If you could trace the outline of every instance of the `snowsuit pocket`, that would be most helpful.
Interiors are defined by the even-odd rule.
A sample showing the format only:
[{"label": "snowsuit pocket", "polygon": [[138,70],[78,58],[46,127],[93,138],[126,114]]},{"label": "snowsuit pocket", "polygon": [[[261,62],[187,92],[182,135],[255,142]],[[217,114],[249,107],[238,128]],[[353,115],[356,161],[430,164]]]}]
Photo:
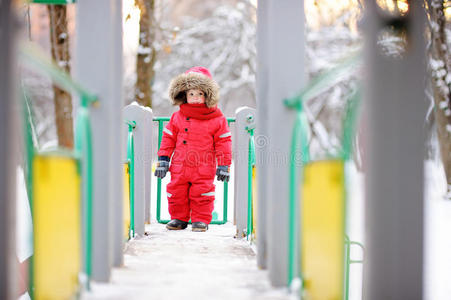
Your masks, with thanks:
[{"label": "snowsuit pocket", "polygon": [[199,175],[203,178],[207,178],[209,179],[214,178],[216,170],[216,168],[212,165],[201,164],[198,168]]},{"label": "snowsuit pocket", "polygon": [[182,173],[183,169],[183,164],[181,163],[175,163],[177,162],[173,163],[175,162],[171,163],[170,167],[169,168],[170,173],[173,174],[178,174]]}]

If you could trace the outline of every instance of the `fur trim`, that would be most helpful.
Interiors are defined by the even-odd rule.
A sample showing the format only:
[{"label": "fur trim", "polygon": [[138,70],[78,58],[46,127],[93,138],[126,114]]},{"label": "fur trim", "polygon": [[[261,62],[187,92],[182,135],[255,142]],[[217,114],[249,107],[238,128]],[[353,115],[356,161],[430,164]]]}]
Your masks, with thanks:
[{"label": "fur trim", "polygon": [[171,100],[174,105],[180,105],[186,102],[186,96],[185,92],[191,89],[197,89],[202,90],[205,94],[205,102],[208,107],[213,107],[217,105],[219,101],[219,87],[217,83],[212,79],[204,75],[197,73],[192,72],[188,73],[180,74],[171,81],[169,89],[169,96]]}]

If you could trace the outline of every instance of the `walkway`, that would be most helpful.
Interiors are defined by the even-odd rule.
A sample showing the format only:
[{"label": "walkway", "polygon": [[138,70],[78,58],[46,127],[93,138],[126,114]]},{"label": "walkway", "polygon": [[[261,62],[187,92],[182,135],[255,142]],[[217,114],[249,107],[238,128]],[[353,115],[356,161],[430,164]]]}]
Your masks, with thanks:
[{"label": "walkway", "polygon": [[94,283],[91,292],[83,295],[83,300],[98,299],[176,299],[191,300],[216,299],[239,300],[243,299],[276,300],[295,300],[294,296],[289,296],[286,289],[275,289],[270,286],[267,271],[259,270],[256,265],[256,257],[254,252],[246,241],[234,239],[235,227],[229,223],[225,225],[212,225],[208,231],[204,233],[192,232],[190,225],[187,230],[179,231],[168,231],[164,225],[156,224],[147,225],[146,230],[149,234],[128,243],[124,258],[125,262],[125,267],[114,269],[112,275],[111,282],[107,284]]}]

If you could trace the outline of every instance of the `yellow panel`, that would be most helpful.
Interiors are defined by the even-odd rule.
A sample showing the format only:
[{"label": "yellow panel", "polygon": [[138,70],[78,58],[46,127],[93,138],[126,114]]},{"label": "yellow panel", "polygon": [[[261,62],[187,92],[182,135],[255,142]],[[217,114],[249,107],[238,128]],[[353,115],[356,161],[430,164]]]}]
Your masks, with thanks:
[{"label": "yellow panel", "polygon": [[76,294],[78,287],[78,276],[80,271],[81,259],[81,217],[80,212],[81,200],[80,191],[81,187],[76,160],[70,157],[66,157],[61,154],[57,156],[35,156],[33,163],[33,214],[34,236],[34,266],[33,270],[35,289],[35,299],[69,299]]},{"label": "yellow panel", "polygon": [[336,160],[314,162],[307,164],[304,169],[304,180],[302,188],[301,215],[302,224],[301,237],[302,246],[301,250],[302,272],[304,283],[305,300],[331,300],[342,299],[343,291],[344,231],[345,218],[344,179],[344,165],[342,161]]},{"label": "yellow panel", "polygon": [[253,170],[252,177],[252,203],[253,225],[253,229],[254,239],[258,238],[257,237],[256,235],[257,233],[257,185],[256,174],[256,170],[255,165],[252,170]]},{"label": "yellow panel", "polygon": [[125,240],[129,239],[130,217],[130,204],[129,183],[129,174],[128,165],[126,162],[124,165],[124,174],[123,179],[124,183],[123,208],[124,232],[124,236]]}]

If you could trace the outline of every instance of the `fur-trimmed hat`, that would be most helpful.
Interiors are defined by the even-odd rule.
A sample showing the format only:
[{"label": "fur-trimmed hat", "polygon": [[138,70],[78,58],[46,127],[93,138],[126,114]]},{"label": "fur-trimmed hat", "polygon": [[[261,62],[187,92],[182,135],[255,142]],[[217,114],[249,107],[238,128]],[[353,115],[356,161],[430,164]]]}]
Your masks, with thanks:
[{"label": "fur-trimmed hat", "polygon": [[193,89],[197,89],[203,91],[205,94],[205,103],[207,107],[213,107],[217,105],[219,101],[219,87],[217,83],[213,80],[211,75],[207,68],[201,67],[193,67],[184,73],[177,76],[171,81],[169,89],[169,96],[171,100],[174,105],[178,105],[186,103],[186,91]]}]

